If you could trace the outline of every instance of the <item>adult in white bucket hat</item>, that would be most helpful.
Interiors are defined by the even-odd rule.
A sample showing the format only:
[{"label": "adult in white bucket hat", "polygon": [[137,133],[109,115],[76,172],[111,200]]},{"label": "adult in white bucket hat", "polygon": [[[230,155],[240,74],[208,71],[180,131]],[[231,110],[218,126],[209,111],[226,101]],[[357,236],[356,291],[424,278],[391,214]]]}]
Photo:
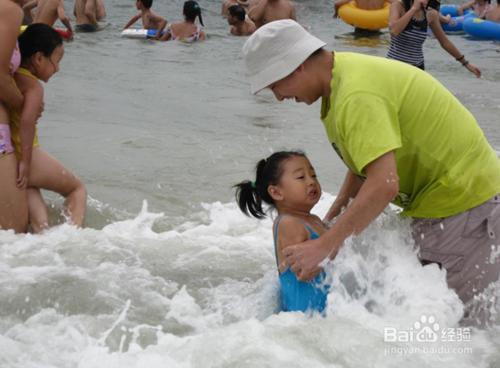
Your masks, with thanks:
[{"label": "adult in white bucket hat", "polygon": [[319,272],[319,264],[327,257],[334,258],[347,237],[361,232],[392,202],[402,208],[402,215],[413,218],[412,229],[422,263],[436,263],[447,271],[448,284],[470,308],[473,297],[499,281],[500,259],[492,253],[500,247],[500,162],[471,113],[443,86],[429,74],[415,67],[393,60],[347,52],[331,52],[322,48],[326,44],[310,34],[292,19],[270,22],[256,31],[243,46],[243,54],[252,94],[269,87],[279,101],[292,97],[298,102],[311,104],[322,97],[321,116],[329,141],[348,169],[344,182],[324,221],[329,221],[338,216],[331,228],[320,238],[284,248],[288,263],[300,279],[307,280]]}]

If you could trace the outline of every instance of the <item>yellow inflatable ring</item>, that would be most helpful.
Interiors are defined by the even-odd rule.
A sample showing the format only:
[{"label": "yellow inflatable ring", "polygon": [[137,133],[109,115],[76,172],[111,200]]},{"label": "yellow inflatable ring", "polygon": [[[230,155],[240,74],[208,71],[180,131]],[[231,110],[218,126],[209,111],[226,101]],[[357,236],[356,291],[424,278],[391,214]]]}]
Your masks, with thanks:
[{"label": "yellow inflatable ring", "polygon": [[390,2],[385,2],[383,9],[367,10],[358,8],[355,1],[352,1],[341,6],[338,12],[339,17],[346,23],[358,28],[375,31],[384,28],[388,27],[388,23],[390,6]]}]

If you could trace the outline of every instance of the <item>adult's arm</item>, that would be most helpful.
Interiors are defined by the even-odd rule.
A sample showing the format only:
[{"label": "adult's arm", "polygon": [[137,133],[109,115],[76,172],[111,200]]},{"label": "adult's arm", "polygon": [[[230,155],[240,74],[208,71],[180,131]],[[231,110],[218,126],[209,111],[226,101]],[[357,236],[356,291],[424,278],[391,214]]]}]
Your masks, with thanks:
[{"label": "adult's arm", "polygon": [[417,11],[426,7],[427,0],[415,0],[412,6],[408,11],[404,12],[405,10],[403,6],[400,1],[396,1],[392,2],[390,7],[389,22],[389,26],[390,34],[393,36],[399,35],[407,26],[410,21]]},{"label": "adult's arm", "polygon": [[338,0],[334,2],[334,12],[333,17],[336,18],[338,17],[338,11],[340,8],[342,6],[350,2],[352,0]]},{"label": "adult's arm", "polygon": [[265,0],[260,0],[249,9],[248,14],[249,18],[253,21],[254,21],[256,25],[262,25],[262,19],[264,16],[266,7],[269,1]]},{"label": "adult's arm", "polygon": [[101,0],[96,0],[96,12],[97,20],[100,20],[106,17],[106,10],[104,4],[105,3]]},{"label": "adult's arm", "polygon": [[16,85],[10,73],[10,64],[13,51],[16,46],[17,37],[19,33],[23,17],[23,13],[20,7],[13,2],[8,1],[0,13],[0,97],[0,101],[12,108],[21,108],[23,101],[23,97]]},{"label": "adult's arm", "polygon": [[86,17],[89,19],[90,24],[97,24],[97,19],[96,15],[97,7],[96,0],[87,0],[85,4],[84,12]]},{"label": "adult's arm", "polygon": [[325,216],[323,222],[330,222],[334,217],[338,216],[343,208],[347,207],[348,203],[351,198],[355,198],[363,182],[361,179],[349,170],[347,171],[344,181],[338,194],[336,198],[331,207]]},{"label": "adult's arm", "polygon": [[38,0],[31,0],[23,5],[22,9],[24,10],[22,11],[30,11],[36,7],[37,7],[38,3]]},{"label": "adult's arm", "polygon": [[462,15],[464,14],[464,10],[472,8],[475,2],[475,0],[474,0],[467,2],[461,5],[457,8],[457,11],[458,15]]},{"label": "adult's arm", "polygon": [[481,75],[481,71],[474,65],[468,62],[466,62],[465,58],[457,48],[446,35],[442,28],[439,17],[439,13],[435,10],[428,10],[427,15],[428,21],[434,35],[440,43],[441,47],[445,50],[458,61],[459,61],[472,73],[479,78]]},{"label": "adult's arm", "polygon": [[287,247],[283,251],[287,262],[300,280],[310,280],[320,271],[319,264],[327,258],[334,258],[345,241],[349,236],[358,234],[377,218],[384,209],[396,196],[399,190],[399,181],[394,152],[390,151],[368,164],[365,169],[367,178],[361,186],[354,200],[333,226],[318,239],[305,242]]},{"label": "adult's arm", "polygon": [[66,15],[64,8],[64,4],[63,0],[61,0],[59,3],[57,10],[58,17],[63,24],[70,33],[73,34],[73,30],[69,19]]}]

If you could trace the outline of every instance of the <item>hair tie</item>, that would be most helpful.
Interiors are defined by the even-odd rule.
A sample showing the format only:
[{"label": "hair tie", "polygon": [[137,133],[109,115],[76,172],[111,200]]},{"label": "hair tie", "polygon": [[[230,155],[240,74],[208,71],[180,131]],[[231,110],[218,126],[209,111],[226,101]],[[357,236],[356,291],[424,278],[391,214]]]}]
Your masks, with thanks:
[{"label": "hair tie", "polygon": [[256,183],[257,182],[253,181],[250,183],[252,188],[255,189],[256,189]]}]

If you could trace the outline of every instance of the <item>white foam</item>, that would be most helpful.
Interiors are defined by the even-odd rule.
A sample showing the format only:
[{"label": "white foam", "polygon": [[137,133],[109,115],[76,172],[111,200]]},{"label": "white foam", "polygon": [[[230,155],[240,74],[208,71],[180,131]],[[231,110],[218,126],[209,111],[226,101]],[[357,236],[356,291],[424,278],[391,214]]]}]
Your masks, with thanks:
[{"label": "white foam", "polygon": [[[362,366],[385,367],[395,362],[410,367],[436,366],[443,363],[457,367],[486,367],[500,361],[498,353],[498,325],[485,330],[473,329],[471,341],[457,343],[455,347],[472,349],[471,353],[407,353],[386,355],[386,347],[415,348],[413,343],[397,344],[384,342],[384,328],[410,329],[423,315],[432,315],[442,328],[459,328],[462,306],[455,294],[446,287],[444,272],[433,266],[421,267],[415,255],[407,224],[390,211],[383,215],[360,236],[348,240],[335,260],[326,267],[333,284],[326,317],[289,313],[274,314],[278,306],[278,286],[271,230],[271,220],[258,221],[242,215],[236,205],[217,202],[203,205],[203,213],[188,220],[176,229],[160,232],[153,231],[154,222],[164,220],[163,215],[149,212],[145,203],[137,217],[108,224],[102,230],[82,229],[61,225],[40,235],[16,235],[11,232],[0,231],[0,365],[7,367],[187,367],[226,366],[355,367]],[[325,213],[333,197],[325,194],[315,210],[319,214]]]}]

